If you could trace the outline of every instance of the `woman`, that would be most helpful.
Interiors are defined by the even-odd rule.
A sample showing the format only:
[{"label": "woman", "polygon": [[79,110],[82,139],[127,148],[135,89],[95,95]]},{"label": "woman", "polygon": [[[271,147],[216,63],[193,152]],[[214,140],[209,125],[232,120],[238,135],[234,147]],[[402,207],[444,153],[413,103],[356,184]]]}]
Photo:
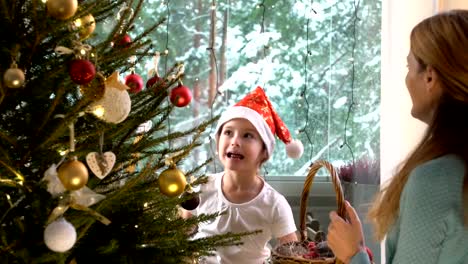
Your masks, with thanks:
[{"label": "woman", "polygon": [[[468,14],[468,10],[455,10],[438,14],[424,20],[413,28],[410,38],[411,47],[408,57],[406,84],[413,103],[411,115],[429,125],[421,142],[401,166],[396,174],[378,195],[369,215],[375,227],[376,237],[381,241],[386,235],[386,263],[468,263],[468,175]],[[330,213],[331,224],[329,225],[328,244],[338,258],[346,263],[370,263],[365,251],[361,223],[353,207],[348,202],[346,206],[350,221],[345,221],[334,212]]]}]

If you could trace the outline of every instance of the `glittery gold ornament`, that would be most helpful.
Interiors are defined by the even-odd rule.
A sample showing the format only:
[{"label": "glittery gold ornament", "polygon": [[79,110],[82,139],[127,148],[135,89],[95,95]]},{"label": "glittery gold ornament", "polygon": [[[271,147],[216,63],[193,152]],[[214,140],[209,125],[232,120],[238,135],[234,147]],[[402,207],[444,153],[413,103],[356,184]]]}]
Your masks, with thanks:
[{"label": "glittery gold ornament", "polygon": [[84,85],[80,85],[80,91],[83,96],[86,97],[91,100],[94,101],[100,100],[104,95],[105,91],[105,78],[101,73],[97,72],[94,79],[89,83]]},{"label": "glittery gold ornament", "polygon": [[58,169],[58,176],[66,190],[71,190],[71,191],[80,189],[85,186],[88,180],[88,171],[85,165],[81,162],[76,159],[76,157],[74,157],[69,160],[63,163]]},{"label": "glittery gold ornament", "polygon": [[76,0],[48,0],[47,3],[47,11],[49,15],[57,19],[61,20],[65,20],[72,17],[76,13],[78,6],[78,1]]},{"label": "glittery gold ornament", "polygon": [[179,195],[184,192],[187,183],[185,175],[178,169],[177,169],[175,165],[171,165],[168,169],[164,170],[160,175],[158,179],[159,186],[160,192],[169,197],[174,197]]},{"label": "glittery gold ornament", "polygon": [[96,26],[95,20],[92,14],[89,14],[85,16],[80,18],[79,18],[74,21],[74,26],[77,28],[80,39],[84,40],[85,39],[89,37],[94,31]]},{"label": "glittery gold ornament", "polygon": [[24,83],[25,79],[25,75],[21,69],[18,69],[17,64],[13,62],[10,67],[4,74],[4,77],[3,75],[5,85],[10,88],[17,88],[21,87]]}]

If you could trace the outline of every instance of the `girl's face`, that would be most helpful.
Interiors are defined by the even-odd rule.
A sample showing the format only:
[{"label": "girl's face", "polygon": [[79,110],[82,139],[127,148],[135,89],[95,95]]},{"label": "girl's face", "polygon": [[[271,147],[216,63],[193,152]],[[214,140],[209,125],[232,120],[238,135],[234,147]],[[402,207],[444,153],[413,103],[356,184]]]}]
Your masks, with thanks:
[{"label": "girl's face", "polygon": [[422,65],[419,64],[414,55],[413,55],[411,51],[407,57],[407,64],[408,72],[406,76],[405,82],[413,104],[411,111],[412,116],[426,123],[431,122],[436,106],[441,94],[439,85],[437,83],[437,75],[432,68],[433,67],[428,66],[424,69]]},{"label": "girl's face", "polygon": [[236,171],[257,171],[261,164],[267,157],[267,152],[263,147],[264,144],[259,134],[256,129],[248,120],[240,118],[236,118],[225,123],[222,127],[218,142],[218,152],[219,158],[225,169]]}]

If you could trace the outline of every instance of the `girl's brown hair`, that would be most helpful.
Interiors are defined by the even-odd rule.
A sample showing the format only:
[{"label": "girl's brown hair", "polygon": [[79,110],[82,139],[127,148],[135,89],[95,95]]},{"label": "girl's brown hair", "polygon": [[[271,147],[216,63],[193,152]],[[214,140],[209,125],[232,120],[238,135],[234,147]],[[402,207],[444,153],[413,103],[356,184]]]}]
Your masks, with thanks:
[{"label": "girl's brown hair", "polygon": [[369,212],[369,218],[374,223],[376,239],[382,240],[398,216],[399,211],[401,194],[412,170],[419,165],[423,163],[449,153],[458,155],[465,163],[465,191],[468,166],[468,54],[468,10],[454,10],[438,14],[424,20],[414,27],[410,35],[411,51],[423,69],[430,66],[434,68],[440,81],[443,92],[434,115],[423,138],[416,148],[400,166],[397,172],[388,185],[382,188]]}]

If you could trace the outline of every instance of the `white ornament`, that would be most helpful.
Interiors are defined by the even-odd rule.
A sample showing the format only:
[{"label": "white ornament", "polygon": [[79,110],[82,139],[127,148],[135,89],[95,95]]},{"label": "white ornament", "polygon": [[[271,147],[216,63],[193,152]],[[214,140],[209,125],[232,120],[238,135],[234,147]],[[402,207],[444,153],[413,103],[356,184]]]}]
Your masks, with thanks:
[{"label": "white ornament", "polygon": [[103,120],[107,122],[116,124],[121,122],[125,120],[130,112],[131,108],[131,100],[128,91],[126,91],[130,88],[118,80],[118,73],[116,72],[106,80],[105,85],[105,91],[103,97],[99,100],[90,105],[90,110],[94,115]]},{"label": "white ornament", "polygon": [[63,218],[61,218],[49,224],[46,228],[44,232],[44,241],[47,247],[51,250],[57,252],[65,252],[73,247],[76,241],[77,234],[74,226]]},{"label": "white ornament", "polygon": [[55,197],[64,192],[65,192],[65,189],[63,185],[58,177],[56,164],[52,164],[46,171],[42,180],[46,181],[47,183],[47,189],[50,194],[54,197]]},{"label": "white ornament", "polygon": [[109,174],[115,164],[116,160],[116,157],[114,153],[109,151],[102,154],[102,156],[97,152],[91,152],[86,156],[86,160],[87,164],[93,173],[100,179],[102,179]]}]

